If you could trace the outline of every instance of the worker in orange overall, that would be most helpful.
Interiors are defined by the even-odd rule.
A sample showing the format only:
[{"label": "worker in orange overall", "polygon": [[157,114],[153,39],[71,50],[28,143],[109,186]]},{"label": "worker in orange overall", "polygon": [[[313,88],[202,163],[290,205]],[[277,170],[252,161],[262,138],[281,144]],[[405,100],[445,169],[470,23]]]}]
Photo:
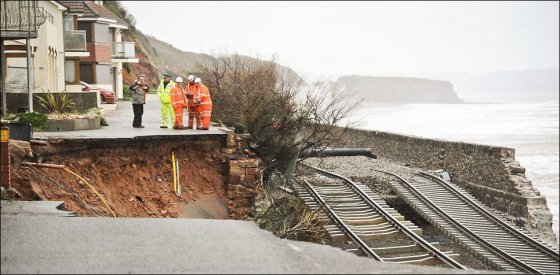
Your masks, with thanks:
[{"label": "worker in orange overall", "polygon": [[183,79],[181,77],[177,77],[175,82],[176,84],[170,91],[171,102],[174,110],[175,117],[175,121],[172,129],[184,129],[183,120],[183,114],[184,110],[187,106],[187,101],[184,90],[182,86]]},{"label": "worker in orange overall", "polygon": [[208,88],[204,85],[202,83],[200,78],[195,78],[195,88],[193,98],[193,103],[197,104],[196,109],[196,116],[201,118],[202,123],[202,127],[199,127],[197,119],[197,129],[204,130],[208,130],[210,126],[210,122],[212,109],[212,103],[210,94]]},{"label": "worker in orange overall", "polygon": [[[189,75],[187,78],[188,82],[185,88],[186,95],[187,99],[188,121],[188,125],[187,129],[193,129],[195,117],[196,115],[196,110],[197,104],[194,103],[193,98],[196,87],[194,82],[196,77],[193,75]],[[198,118],[197,123],[197,127],[201,127],[202,123],[198,120],[201,118]]]}]

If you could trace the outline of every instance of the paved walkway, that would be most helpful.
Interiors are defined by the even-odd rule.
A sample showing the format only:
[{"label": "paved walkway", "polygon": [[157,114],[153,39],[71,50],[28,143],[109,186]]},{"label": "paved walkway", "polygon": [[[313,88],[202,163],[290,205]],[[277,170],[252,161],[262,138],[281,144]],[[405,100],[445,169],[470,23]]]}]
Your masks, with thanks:
[{"label": "paved walkway", "polygon": [[330,246],[279,239],[267,231],[260,229],[255,223],[246,221],[169,218],[118,218],[96,217],[68,217],[68,212],[56,210],[54,202],[34,202],[31,206],[20,205],[28,202],[14,202],[18,205],[10,206],[13,202],[2,201],[1,228],[1,273],[148,273],[152,274],[169,273],[324,273],[440,274],[461,273],[489,273],[471,270],[463,271],[450,269],[409,265],[383,264],[365,257],[361,257]]},{"label": "paved walkway", "polygon": [[[159,99],[156,94],[148,94],[146,103],[144,107],[143,124],[146,128],[132,128],[133,115],[132,104],[130,101],[119,101],[115,104],[101,104],[109,126],[104,126],[98,129],[77,131],[55,132],[37,132],[33,133],[33,138],[39,139],[48,138],[63,138],[70,139],[93,138],[131,138],[143,136],[180,135],[220,135],[226,133],[216,126],[212,126],[209,130],[198,130],[194,129],[188,130],[175,130],[171,128],[163,129],[159,127],[161,123],[161,115]],[[184,118],[186,123],[186,108]]]}]

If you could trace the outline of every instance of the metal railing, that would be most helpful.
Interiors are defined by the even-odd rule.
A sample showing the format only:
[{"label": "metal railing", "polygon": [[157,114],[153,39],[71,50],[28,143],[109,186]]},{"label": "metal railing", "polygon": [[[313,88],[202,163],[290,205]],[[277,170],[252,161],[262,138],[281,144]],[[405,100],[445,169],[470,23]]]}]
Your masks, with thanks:
[{"label": "metal railing", "polygon": [[28,32],[26,33],[36,32],[40,26],[48,19],[48,16],[39,9],[37,1],[1,1],[0,3],[1,13],[0,28],[4,34],[4,32]]},{"label": "metal railing", "polygon": [[45,17],[45,20],[49,21],[51,24],[55,24],[54,23],[53,15],[47,11],[44,7],[40,7],[40,9],[39,10],[43,17]]},{"label": "metal railing", "polygon": [[122,59],[131,58],[136,58],[135,53],[135,42],[112,42],[112,58],[124,58]]},{"label": "metal railing", "polygon": [[64,51],[78,52],[82,52],[86,51],[86,31],[84,30],[76,30],[72,31],[64,31]]}]

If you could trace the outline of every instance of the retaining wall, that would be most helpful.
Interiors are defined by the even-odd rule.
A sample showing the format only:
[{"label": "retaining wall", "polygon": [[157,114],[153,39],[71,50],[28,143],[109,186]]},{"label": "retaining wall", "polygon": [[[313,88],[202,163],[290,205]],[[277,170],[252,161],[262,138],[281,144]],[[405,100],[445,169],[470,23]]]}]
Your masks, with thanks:
[{"label": "retaining wall", "polygon": [[100,118],[99,117],[95,118],[87,119],[89,118],[78,119],[56,120],[47,120],[47,127],[46,132],[67,131],[87,130],[92,129],[96,129],[101,127]]}]

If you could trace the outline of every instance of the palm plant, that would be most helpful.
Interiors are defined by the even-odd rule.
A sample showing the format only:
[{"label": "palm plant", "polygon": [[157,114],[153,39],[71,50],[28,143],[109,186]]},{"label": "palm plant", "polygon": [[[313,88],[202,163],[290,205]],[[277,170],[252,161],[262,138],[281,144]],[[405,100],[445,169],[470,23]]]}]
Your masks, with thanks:
[{"label": "palm plant", "polygon": [[56,113],[61,114],[75,106],[74,99],[70,98],[66,91],[63,91],[59,93],[51,93],[49,89],[48,92],[38,96],[39,104],[44,107],[47,113]]}]

